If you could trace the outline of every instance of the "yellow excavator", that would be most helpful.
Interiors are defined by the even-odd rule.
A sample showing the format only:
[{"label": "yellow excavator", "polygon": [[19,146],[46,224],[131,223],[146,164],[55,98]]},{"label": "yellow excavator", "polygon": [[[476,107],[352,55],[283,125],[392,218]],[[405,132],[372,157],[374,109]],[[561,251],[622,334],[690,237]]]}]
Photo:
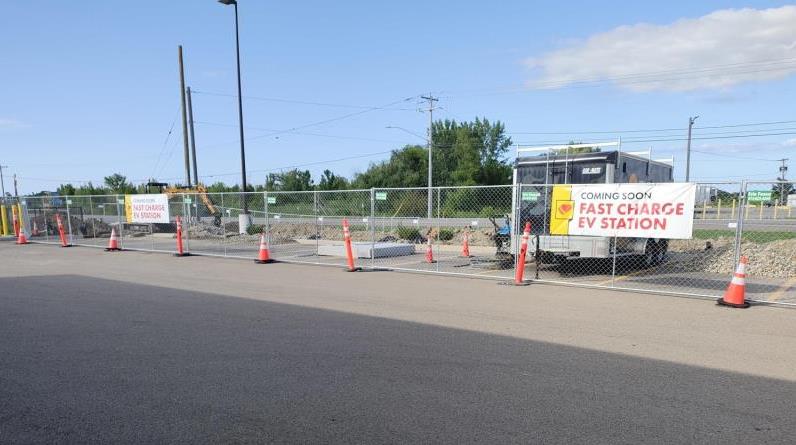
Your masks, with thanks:
[{"label": "yellow excavator", "polygon": [[221,225],[221,212],[212,201],[209,196],[206,188],[203,185],[199,184],[197,186],[189,188],[185,187],[168,186],[163,191],[170,197],[176,194],[190,194],[198,196],[198,197],[207,209],[208,215],[213,217],[213,223],[216,227]]}]

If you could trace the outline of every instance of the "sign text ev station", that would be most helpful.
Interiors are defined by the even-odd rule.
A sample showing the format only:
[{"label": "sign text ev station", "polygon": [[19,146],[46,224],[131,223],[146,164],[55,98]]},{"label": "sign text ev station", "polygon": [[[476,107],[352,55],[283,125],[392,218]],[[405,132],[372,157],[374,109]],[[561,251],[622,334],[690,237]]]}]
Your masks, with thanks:
[{"label": "sign text ev station", "polygon": [[550,226],[552,235],[578,235],[682,239],[692,238],[694,205],[696,185],[688,183],[640,184],[627,184],[554,185],[552,192]]},{"label": "sign text ev station", "polygon": [[166,194],[142,194],[140,195],[125,195],[125,210],[127,223],[170,223],[168,198]]}]

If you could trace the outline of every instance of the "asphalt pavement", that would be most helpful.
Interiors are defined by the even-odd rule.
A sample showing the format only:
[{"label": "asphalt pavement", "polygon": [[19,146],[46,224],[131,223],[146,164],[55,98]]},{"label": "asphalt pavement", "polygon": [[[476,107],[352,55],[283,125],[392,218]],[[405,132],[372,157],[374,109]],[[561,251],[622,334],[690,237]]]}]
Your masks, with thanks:
[{"label": "asphalt pavement", "polygon": [[0,443],[219,443],[238,442],[283,443],[791,443],[796,434],[796,310],[758,306],[745,310],[720,309],[709,301],[542,285],[523,287],[500,286],[491,281],[383,272],[343,273],[337,268],[282,264],[256,265],[250,261],[132,252],[110,253],[79,247],[65,249],[0,241]]}]

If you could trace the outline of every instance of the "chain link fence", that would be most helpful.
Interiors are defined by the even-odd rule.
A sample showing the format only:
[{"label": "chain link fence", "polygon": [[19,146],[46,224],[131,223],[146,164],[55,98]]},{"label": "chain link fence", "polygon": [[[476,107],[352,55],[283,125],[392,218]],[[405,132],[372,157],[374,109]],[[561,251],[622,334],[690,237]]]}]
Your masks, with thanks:
[{"label": "chain link fence", "polygon": [[11,222],[11,207],[16,207],[22,224],[32,241],[59,244],[56,214],[62,219],[69,243],[83,246],[106,247],[112,230],[116,231],[123,249],[169,252],[176,251],[176,217],[182,219],[185,250],[195,254],[255,259],[263,236],[273,259],[288,262],[341,266],[346,264],[342,226],[344,218],[350,225],[355,261],[358,267],[460,275],[505,280],[513,278],[521,233],[526,223],[531,225],[531,240],[524,277],[544,282],[710,297],[721,297],[742,254],[749,257],[747,299],[796,305],[796,201],[793,182],[745,182],[698,183],[694,214],[693,238],[685,240],[669,240],[551,235],[549,228],[552,185],[416,188],[324,191],[235,193],[177,193],[168,195],[169,223],[137,224],[127,218],[124,196],[25,197],[5,204],[1,213]]}]

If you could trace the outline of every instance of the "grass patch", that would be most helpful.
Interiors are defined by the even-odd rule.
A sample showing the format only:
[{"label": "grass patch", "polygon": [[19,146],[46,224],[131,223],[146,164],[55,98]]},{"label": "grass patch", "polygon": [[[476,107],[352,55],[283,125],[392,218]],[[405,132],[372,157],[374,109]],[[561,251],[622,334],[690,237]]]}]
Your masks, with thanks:
[{"label": "grass patch", "polygon": [[[745,241],[759,243],[766,243],[774,241],[790,239],[796,239],[796,231],[792,232],[778,231],[750,231],[744,230],[742,239]],[[704,240],[723,238],[735,238],[735,230],[707,229],[693,229],[693,237],[696,239],[706,239]]]}]

